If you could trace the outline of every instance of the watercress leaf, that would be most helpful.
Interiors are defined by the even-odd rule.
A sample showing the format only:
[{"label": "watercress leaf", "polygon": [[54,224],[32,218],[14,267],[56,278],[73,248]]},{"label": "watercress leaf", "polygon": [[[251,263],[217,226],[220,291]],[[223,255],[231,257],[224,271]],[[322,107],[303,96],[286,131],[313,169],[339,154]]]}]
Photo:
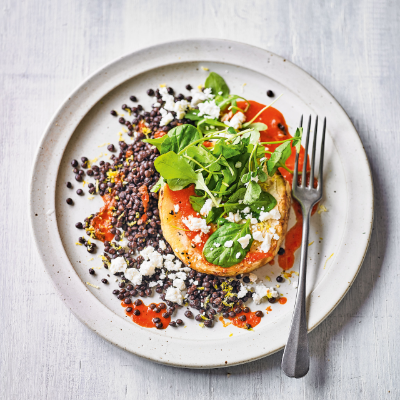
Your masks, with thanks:
[{"label": "watercress leaf", "polygon": [[257,171],[257,175],[259,179],[260,182],[264,182],[268,179],[268,175],[264,172],[262,167],[259,167]]},{"label": "watercress leaf", "polygon": [[195,183],[197,180],[197,175],[183,157],[178,156],[175,152],[171,151],[167,153],[160,156],[155,159],[154,165],[156,169],[164,179],[169,180],[175,179],[191,183]]},{"label": "watercress leaf", "polygon": [[263,123],[257,122],[258,123],[253,123],[248,126],[247,128],[253,128],[259,131],[264,131],[268,129],[268,127],[267,125]]},{"label": "watercress leaf", "polygon": [[247,172],[249,173],[244,173],[246,174],[242,175],[241,180],[242,183],[246,183],[250,181],[251,177],[251,172]]},{"label": "watercress leaf", "polygon": [[191,184],[193,184],[193,180],[183,179],[177,178],[179,179],[169,179],[167,182],[168,185],[171,190],[174,191],[182,190],[183,189]]},{"label": "watercress leaf", "polygon": [[224,208],[222,207],[213,207],[208,214],[206,218],[206,222],[207,224],[211,223],[215,223],[221,216],[224,212]]},{"label": "watercress leaf", "polygon": [[296,148],[296,152],[299,153],[301,148],[301,143],[303,132],[303,128],[301,127],[299,128],[297,128],[294,136],[294,140],[292,142],[292,147],[294,147]]},{"label": "watercress leaf", "polygon": [[[220,266],[224,268],[228,268],[242,261],[250,249],[253,239],[251,238],[247,247],[244,250],[238,240],[248,234],[251,235],[250,228],[250,219],[244,224],[239,224],[228,222],[225,223],[216,230],[209,238],[204,246],[203,253],[206,260],[212,264]],[[226,247],[225,244],[229,241],[233,242],[231,247]],[[218,247],[215,246],[216,243],[221,245]]]},{"label": "watercress leaf", "polygon": [[184,124],[176,127],[172,129],[168,132],[167,137],[161,145],[161,153],[164,154],[171,151],[178,153],[189,145],[193,142],[202,138],[201,133],[192,125],[188,124]]},{"label": "watercress leaf", "polygon": [[204,197],[192,196],[190,196],[189,198],[190,204],[191,202],[192,207],[196,212],[200,212],[201,209],[206,201],[205,195]]},{"label": "watercress leaf", "polygon": [[152,187],[151,192],[154,193],[158,192],[159,189],[163,186],[165,182],[162,176],[160,176],[160,177],[156,184]]},{"label": "watercress leaf", "polygon": [[235,213],[239,210],[242,210],[248,206],[244,204],[234,203],[225,203],[224,206],[224,212],[227,214],[231,213],[229,212]]},{"label": "watercress leaf", "polygon": [[259,158],[265,157],[265,150],[264,146],[258,146],[256,152],[256,157]]},{"label": "watercress leaf", "polygon": [[257,145],[259,142],[260,137],[260,133],[258,130],[254,129],[252,130],[247,132],[242,135],[242,140],[244,139],[248,139],[248,141],[247,146],[248,144]]},{"label": "watercress leaf", "polygon": [[166,135],[163,136],[155,139],[145,139],[142,141],[153,145],[157,147],[158,150],[161,154],[161,147],[162,143],[166,140],[168,136]]},{"label": "watercress leaf", "polygon": [[193,146],[188,148],[186,154],[204,166],[209,170],[215,172],[215,171],[219,171],[221,169],[220,165],[216,162],[218,160],[203,146]]},{"label": "watercress leaf", "polygon": [[223,218],[218,218],[217,221],[218,228],[219,227],[225,224],[225,223],[229,223],[229,221],[227,219]]},{"label": "watercress leaf", "polygon": [[212,152],[214,156],[218,157],[221,155],[227,159],[238,155],[241,154],[240,147],[236,145],[233,145],[227,144],[223,141],[222,140],[218,140],[215,145]]},{"label": "watercress leaf", "polygon": [[214,72],[211,72],[207,78],[205,82],[205,87],[213,89],[212,90],[213,95],[218,95],[222,91],[221,96],[225,97],[229,95],[230,91],[225,81],[221,76]]},{"label": "watercress leaf", "polygon": [[196,189],[200,189],[205,191],[212,200],[215,205],[217,205],[217,203],[213,195],[205,183],[203,175],[200,173],[195,173],[196,177],[195,184]]},{"label": "watercress leaf", "polygon": [[278,168],[280,163],[284,164],[291,154],[291,151],[290,142],[285,142],[276,148],[270,158],[267,162],[267,166],[268,174],[272,177],[276,172]]},{"label": "watercress leaf", "polygon": [[[258,217],[261,211],[266,212],[270,211],[271,210],[276,206],[277,202],[277,200],[270,193],[262,191],[258,199],[250,205],[250,209],[253,211],[253,217],[255,213]],[[260,209],[263,208],[263,210]]]},{"label": "watercress leaf", "polygon": [[249,205],[255,202],[260,196],[262,190],[261,189],[260,185],[253,181],[250,181],[247,187],[247,188],[243,201],[244,203]]},{"label": "watercress leaf", "polygon": [[198,121],[202,119],[202,117],[198,116],[199,110],[195,109],[196,110],[190,110],[185,114],[185,118],[195,121]]},{"label": "watercress leaf", "polygon": [[240,188],[240,189],[235,192],[235,193],[231,195],[227,201],[227,203],[236,203],[240,200],[243,200],[244,196],[245,196],[246,188]]}]

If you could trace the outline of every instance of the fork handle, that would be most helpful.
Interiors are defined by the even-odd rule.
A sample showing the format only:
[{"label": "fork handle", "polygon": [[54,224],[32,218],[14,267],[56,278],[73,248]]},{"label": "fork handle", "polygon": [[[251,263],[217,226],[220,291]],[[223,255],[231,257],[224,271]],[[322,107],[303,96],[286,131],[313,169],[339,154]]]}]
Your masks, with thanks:
[{"label": "fork handle", "polygon": [[300,378],[306,375],[309,370],[309,353],[307,331],[306,298],[306,275],[307,263],[308,243],[310,216],[312,206],[302,207],[303,215],[302,243],[301,248],[300,270],[299,277],[299,283],[289,336],[284,352],[282,362],[282,368],[285,374],[289,377]]}]

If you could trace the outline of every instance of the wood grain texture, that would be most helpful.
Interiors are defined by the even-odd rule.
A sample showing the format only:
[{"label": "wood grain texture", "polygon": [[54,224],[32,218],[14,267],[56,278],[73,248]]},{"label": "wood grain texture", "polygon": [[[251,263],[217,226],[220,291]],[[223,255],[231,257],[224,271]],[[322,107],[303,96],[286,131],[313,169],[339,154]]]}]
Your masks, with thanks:
[{"label": "wood grain texture", "polygon": [[[0,160],[3,194],[0,198],[2,259],[0,273],[0,399],[189,399],[263,399],[271,396],[275,399],[394,399],[400,397],[398,378],[400,346],[398,331],[400,277],[398,273],[400,220],[397,197],[400,193],[399,181],[392,171],[396,168],[399,145],[400,74],[400,4],[394,0],[313,1],[309,0],[239,1],[181,0],[69,1],[28,0],[17,2],[2,0],[0,4],[0,75],[1,89],[0,124]],[[57,107],[80,82],[106,63],[137,49],[160,42],[194,37],[217,37],[246,42],[275,52],[300,66],[323,84],[343,106],[358,130],[371,162],[376,195],[375,221],[371,245],[360,273],[350,291],[335,310],[310,336],[312,362],[309,374],[302,380],[289,380],[280,370],[281,352],[257,362],[221,370],[179,370],[150,362],[116,348],[83,326],[66,308],[56,294],[37,255],[30,232],[27,213],[28,190],[31,166],[36,147],[50,117]]]}]

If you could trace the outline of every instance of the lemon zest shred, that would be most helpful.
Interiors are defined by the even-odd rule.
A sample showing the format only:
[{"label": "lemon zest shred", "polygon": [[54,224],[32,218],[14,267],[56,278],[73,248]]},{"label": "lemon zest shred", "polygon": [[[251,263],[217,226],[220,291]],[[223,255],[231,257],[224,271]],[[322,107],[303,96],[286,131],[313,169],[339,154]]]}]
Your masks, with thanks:
[{"label": "lemon zest shred", "polygon": [[328,261],[333,257],[334,253],[332,253],[327,259],[325,262],[324,266],[324,270],[326,266]]},{"label": "lemon zest shred", "polygon": [[328,210],[324,205],[320,204],[317,213],[320,214],[323,212],[328,212]]},{"label": "lemon zest shred", "polygon": [[99,286],[94,285],[89,282],[86,282],[87,285],[97,289],[99,289]]}]

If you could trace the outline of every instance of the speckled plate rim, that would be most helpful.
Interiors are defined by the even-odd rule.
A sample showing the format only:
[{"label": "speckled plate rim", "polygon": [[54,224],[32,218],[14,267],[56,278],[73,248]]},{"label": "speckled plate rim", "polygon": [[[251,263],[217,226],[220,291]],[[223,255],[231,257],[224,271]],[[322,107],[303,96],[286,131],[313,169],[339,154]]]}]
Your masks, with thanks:
[{"label": "speckled plate rim", "polygon": [[[348,201],[347,229],[329,270],[308,299],[309,330],[313,329],[329,315],[350,288],[361,266],[369,244],[373,221],[373,186],[368,160],[357,132],[345,112],[325,88],[299,67],[268,51],[241,43],[217,39],[194,39],[161,44],[137,51],[117,60],[96,72],[74,91],[55,113],[43,135],[34,162],[30,190],[30,212],[31,228],[39,254],[61,298],[78,319],[101,336],[117,346],[143,357],[172,366],[192,368],[214,368],[234,365],[259,359],[280,350],[285,344],[290,323],[287,317],[279,319],[270,330],[267,339],[262,332],[252,332],[252,337],[240,336],[226,340],[209,340],[201,342],[164,337],[147,329],[140,328],[116,315],[93,296],[80,279],[71,265],[61,242],[56,219],[46,214],[47,210],[55,208],[55,192],[58,169],[64,151],[75,129],[91,108],[105,95],[128,79],[155,68],[173,64],[191,62],[217,62],[249,69],[265,74],[288,87],[307,104],[311,105],[317,114],[335,116],[329,119],[328,131],[346,132],[346,138],[335,136],[334,144],[338,148],[345,176]],[[135,341],[130,335],[133,331],[135,335]]]}]

